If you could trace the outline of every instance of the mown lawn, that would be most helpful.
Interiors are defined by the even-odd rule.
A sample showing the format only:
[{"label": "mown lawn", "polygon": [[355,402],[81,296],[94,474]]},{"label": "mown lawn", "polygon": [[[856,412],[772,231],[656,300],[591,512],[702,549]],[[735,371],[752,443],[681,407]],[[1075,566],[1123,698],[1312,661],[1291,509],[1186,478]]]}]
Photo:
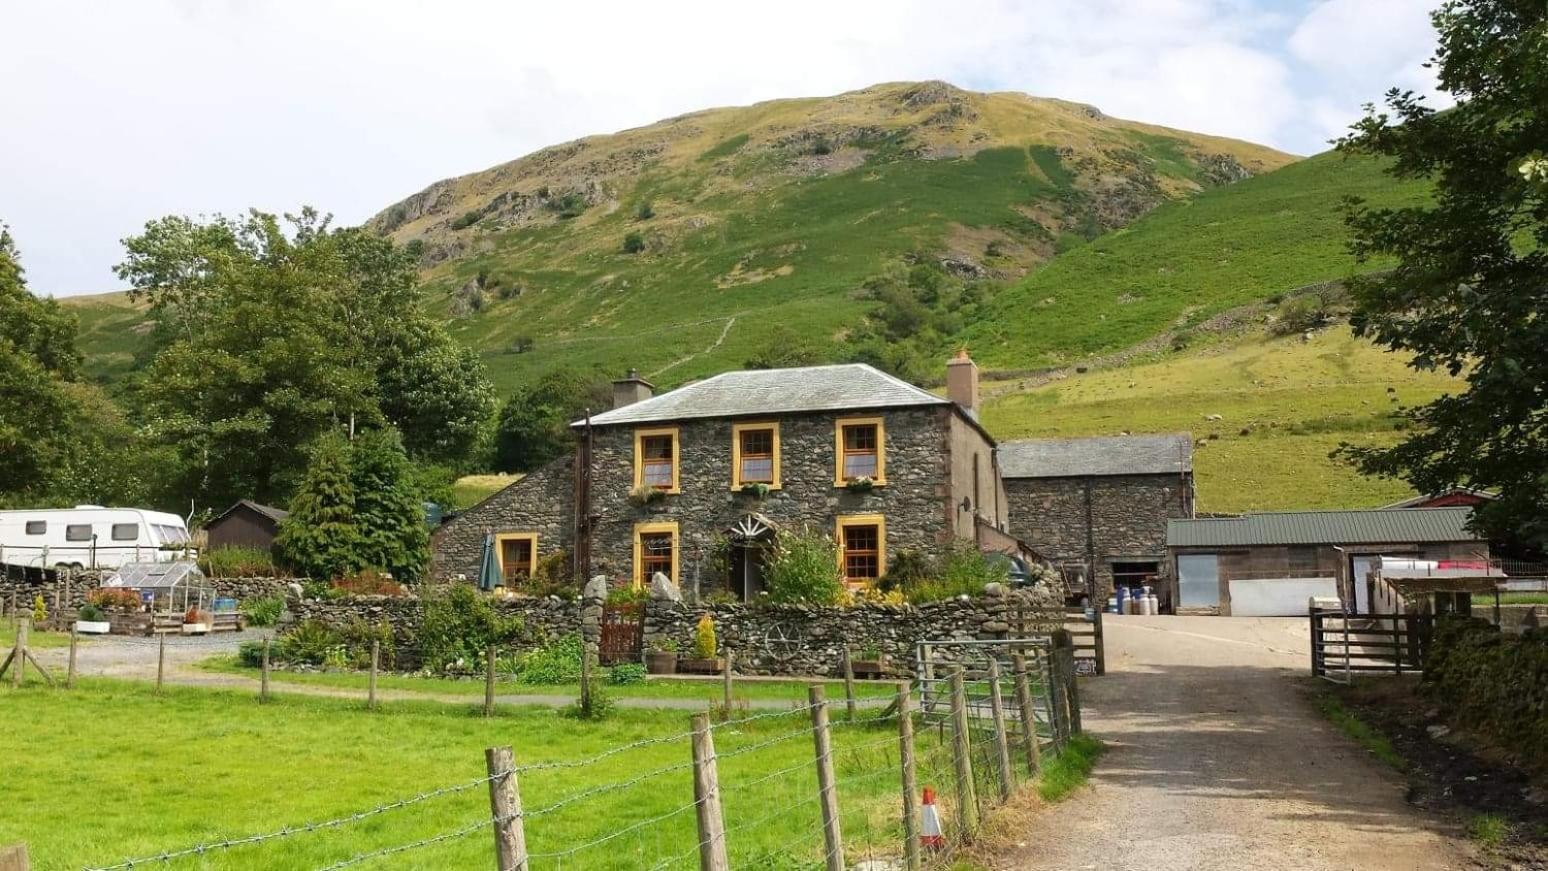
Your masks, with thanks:
[{"label": "mown lawn", "polygon": [[[379,805],[485,776],[484,748],[512,744],[519,765],[587,759],[609,749],[687,731],[685,713],[621,709],[603,723],[582,722],[543,708],[509,708],[487,721],[460,705],[393,702],[374,714],[349,701],[283,696],[264,706],[247,693],[171,687],[160,697],[147,685],[87,679],[75,692],[30,686],[0,702],[0,730],[6,735],[5,802],[0,802],[0,843],[27,842],[34,867],[46,871],[111,865],[133,858],[370,811]],[[637,747],[591,764],[521,773],[520,783],[534,868],[638,869],[680,856],[669,868],[697,868],[689,740],[683,737]],[[807,713],[795,711],[715,731],[732,864],[742,868],[809,868],[820,856],[821,842]],[[421,869],[482,868],[493,862],[486,787],[478,786],[341,825],[144,867],[175,869],[310,868],[471,826],[463,837],[365,862],[357,867]],[[853,858],[898,842],[896,722],[836,726],[833,734],[843,825]],[[922,784],[936,784],[949,762],[932,729],[921,731]],[[611,839],[588,849],[581,845],[609,835]]]},{"label": "mown lawn", "polygon": [[1367,478],[1328,455],[1342,443],[1379,446],[1394,443],[1400,436],[1397,409],[1425,403],[1459,384],[1445,375],[1414,372],[1402,358],[1352,336],[1346,326],[1334,325],[1305,342],[1299,337],[1271,338],[1255,333],[1133,366],[1091,372],[1024,391],[1007,391],[987,401],[983,422],[1001,439],[1186,431],[1206,443],[1194,451],[1199,511],[1234,511],[1337,507],[1375,507],[1412,494],[1404,482]]},{"label": "mown lawn", "polygon": [[[29,647],[46,648],[66,647],[69,643],[69,634],[43,631],[34,628],[29,630]],[[14,646],[16,634],[16,629],[10,618],[0,620],[0,659]]]},{"label": "mown lawn", "polygon": [[[724,694],[720,679],[700,680],[667,677],[649,678],[641,683],[604,686],[609,695],[624,698],[694,699],[718,703]],[[379,674],[378,687],[385,690],[401,690],[482,697],[485,685],[482,678],[459,679],[393,674]],[[739,699],[804,702],[810,682],[794,681],[738,680],[734,687],[734,696]],[[366,673],[341,671],[323,672],[295,672],[271,669],[271,681],[365,691],[369,680]],[[515,682],[497,674],[497,694],[578,696],[579,684],[534,685]],[[241,665],[234,656],[216,656],[199,663],[200,668],[210,672],[259,677],[259,670]],[[856,681],[856,697],[890,697],[896,693],[893,682]],[[826,682],[825,687],[830,698],[843,700],[843,682]]]}]

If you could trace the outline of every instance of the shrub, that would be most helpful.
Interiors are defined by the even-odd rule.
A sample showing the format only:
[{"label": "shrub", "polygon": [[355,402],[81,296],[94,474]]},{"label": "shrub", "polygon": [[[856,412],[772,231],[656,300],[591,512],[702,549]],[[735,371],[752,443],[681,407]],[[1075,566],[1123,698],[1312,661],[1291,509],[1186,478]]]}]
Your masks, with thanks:
[{"label": "shrub", "polygon": [[989,583],[1007,583],[1009,579],[1006,564],[1002,561],[991,562],[971,544],[955,543],[947,548],[939,560],[936,576],[917,583],[911,588],[905,588],[905,593],[910,603],[936,601],[963,596],[980,596]]},{"label": "shrub", "polygon": [[461,215],[452,221],[449,228],[454,231],[462,230],[467,228],[478,222],[483,216],[481,210],[471,210]]},{"label": "shrub", "polygon": [[79,621],[92,622],[101,622],[106,619],[106,615],[101,607],[95,604],[87,603],[80,608],[77,613],[77,618]]},{"label": "shrub", "polygon": [[536,685],[552,685],[576,682],[580,679],[583,644],[579,634],[569,634],[536,649],[527,654],[520,660],[517,678],[521,683]]},{"label": "shrub", "polygon": [[599,679],[593,674],[586,692],[564,711],[565,715],[576,719],[596,721],[604,719],[612,713],[614,706],[613,700],[606,694]]},{"label": "shrub", "polygon": [[718,646],[714,622],[710,615],[706,613],[700,616],[695,629],[694,642],[695,656],[700,659],[714,659],[718,650]]},{"label": "shrub", "polygon": [[263,641],[244,641],[239,646],[237,657],[239,663],[245,667],[256,668],[261,667],[262,661]]},{"label": "shrub", "polygon": [[199,565],[206,576],[214,578],[233,578],[272,577],[278,574],[270,552],[258,548],[234,546],[227,546],[207,551],[200,556]]},{"label": "shrub", "polygon": [[100,588],[87,593],[87,601],[105,610],[138,611],[141,607],[141,600],[139,595],[136,591],[122,588]]},{"label": "shrub", "polygon": [[609,590],[606,599],[607,604],[613,605],[642,603],[649,599],[649,591],[643,587],[635,588],[631,586],[614,587]]},{"label": "shrub", "polygon": [[877,588],[887,593],[894,590],[906,590],[928,579],[936,573],[936,567],[930,558],[916,549],[905,548],[892,555],[888,561],[887,572],[877,583]]},{"label": "shrub", "polygon": [[615,666],[608,671],[608,683],[615,685],[629,685],[643,683],[647,678],[647,672],[643,664],[636,663],[628,663]]},{"label": "shrub", "polygon": [[40,626],[46,623],[48,616],[44,598],[41,594],[37,594],[34,599],[31,618],[34,625]]},{"label": "shrub", "polygon": [[372,595],[398,597],[406,595],[406,588],[388,575],[376,570],[365,570],[337,579],[331,586],[336,593],[348,595]]},{"label": "shrub", "polygon": [[653,218],[655,214],[651,200],[645,199],[640,202],[636,210],[635,216],[637,220],[645,221]]},{"label": "shrub", "polygon": [[275,625],[278,621],[285,608],[285,599],[277,594],[258,598],[245,600],[240,607],[241,613],[245,616],[247,625],[255,627],[267,627]]},{"label": "shrub", "polygon": [[396,653],[394,632],[386,621],[372,623],[360,617],[353,617],[342,629],[338,630],[342,651],[347,654],[346,665],[358,669],[368,668],[371,660],[371,651],[373,643],[377,645],[381,661],[389,665],[394,662]]},{"label": "shrub", "polygon": [[491,600],[467,584],[453,584],[434,590],[423,599],[423,613],[417,637],[423,665],[434,671],[443,671],[460,666],[466,667],[482,661],[489,646],[513,640],[522,628],[521,620],[499,614]]},{"label": "shrub", "polygon": [[783,533],[769,555],[766,572],[769,601],[777,603],[832,604],[839,602],[844,591],[844,584],[839,572],[837,551],[833,541],[826,536],[809,529]]},{"label": "shrub", "polygon": [[287,662],[320,665],[326,661],[329,651],[340,644],[341,638],[334,629],[320,620],[308,619],[298,624],[281,638],[278,650],[271,649],[271,655]]},{"label": "shrub", "polygon": [[623,253],[634,254],[645,251],[646,245],[643,235],[638,232],[630,231],[624,238],[622,246]]}]

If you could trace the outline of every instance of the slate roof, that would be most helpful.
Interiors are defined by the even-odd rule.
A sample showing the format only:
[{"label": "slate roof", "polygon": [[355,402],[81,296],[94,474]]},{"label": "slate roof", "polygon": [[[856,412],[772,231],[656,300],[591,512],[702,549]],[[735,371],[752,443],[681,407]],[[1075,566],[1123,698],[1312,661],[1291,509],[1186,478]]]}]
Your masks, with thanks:
[{"label": "slate roof", "polygon": [[288,515],[288,511],[249,500],[243,499],[234,504],[208,523],[206,527],[225,517],[240,507],[245,506],[277,523],[283,521]]},{"label": "slate roof", "polygon": [[1478,541],[1479,537],[1465,528],[1471,513],[1470,507],[1448,508],[1386,509],[1252,513],[1238,518],[1174,519],[1167,521],[1167,543],[1168,547],[1230,547],[1260,545],[1327,544],[1368,544]]},{"label": "slate roof", "polygon": [[1192,473],[1192,440],[1189,434],[1175,434],[1005,441],[999,445],[1001,476],[1005,479]]},{"label": "slate roof", "polygon": [[[950,401],[865,364],[842,364],[796,368],[730,371],[692,383],[642,401],[595,415],[590,420],[594,426],[662,422],[692,419],[813,412],[953,405]],[[572,426],[582,426],[585,421],[577,421]]]}]

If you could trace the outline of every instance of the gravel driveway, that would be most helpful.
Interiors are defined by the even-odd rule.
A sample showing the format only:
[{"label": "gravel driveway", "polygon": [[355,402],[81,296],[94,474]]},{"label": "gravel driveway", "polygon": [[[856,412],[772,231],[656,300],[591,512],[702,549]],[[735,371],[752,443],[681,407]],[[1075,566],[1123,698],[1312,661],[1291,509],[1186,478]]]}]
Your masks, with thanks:
[{"label": "gravel driveway", "polygon": [[1306,622],[1304,618],[1108,617],[1108,675],[1083,682],[1084,725],[1111,748],[1093,775],[1090,788],[1037,816],[1019,841],[1026,845],[999,865],[1016,869],[1143,871],[1253,869],[1257,871],[1380,869],[1425,871],[1466,867],[1468,858],[1458,845],[1406,802],[1404,781],[1323,720],[1309,702]]}]

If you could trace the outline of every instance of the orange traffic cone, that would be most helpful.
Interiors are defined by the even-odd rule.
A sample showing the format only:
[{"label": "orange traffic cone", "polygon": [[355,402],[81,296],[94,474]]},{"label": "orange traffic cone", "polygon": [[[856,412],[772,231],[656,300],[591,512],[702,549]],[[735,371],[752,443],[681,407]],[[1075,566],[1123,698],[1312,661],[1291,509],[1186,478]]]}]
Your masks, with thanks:
[{"label": "orange traffic cone", "polygon": [[938,812],[935,803],[935,792],[933,788],[926,786],[923,790],[921,813],[921,827],[920,842],[923,847],[933,849],[941,849],[945,847],[945,841]]}]

